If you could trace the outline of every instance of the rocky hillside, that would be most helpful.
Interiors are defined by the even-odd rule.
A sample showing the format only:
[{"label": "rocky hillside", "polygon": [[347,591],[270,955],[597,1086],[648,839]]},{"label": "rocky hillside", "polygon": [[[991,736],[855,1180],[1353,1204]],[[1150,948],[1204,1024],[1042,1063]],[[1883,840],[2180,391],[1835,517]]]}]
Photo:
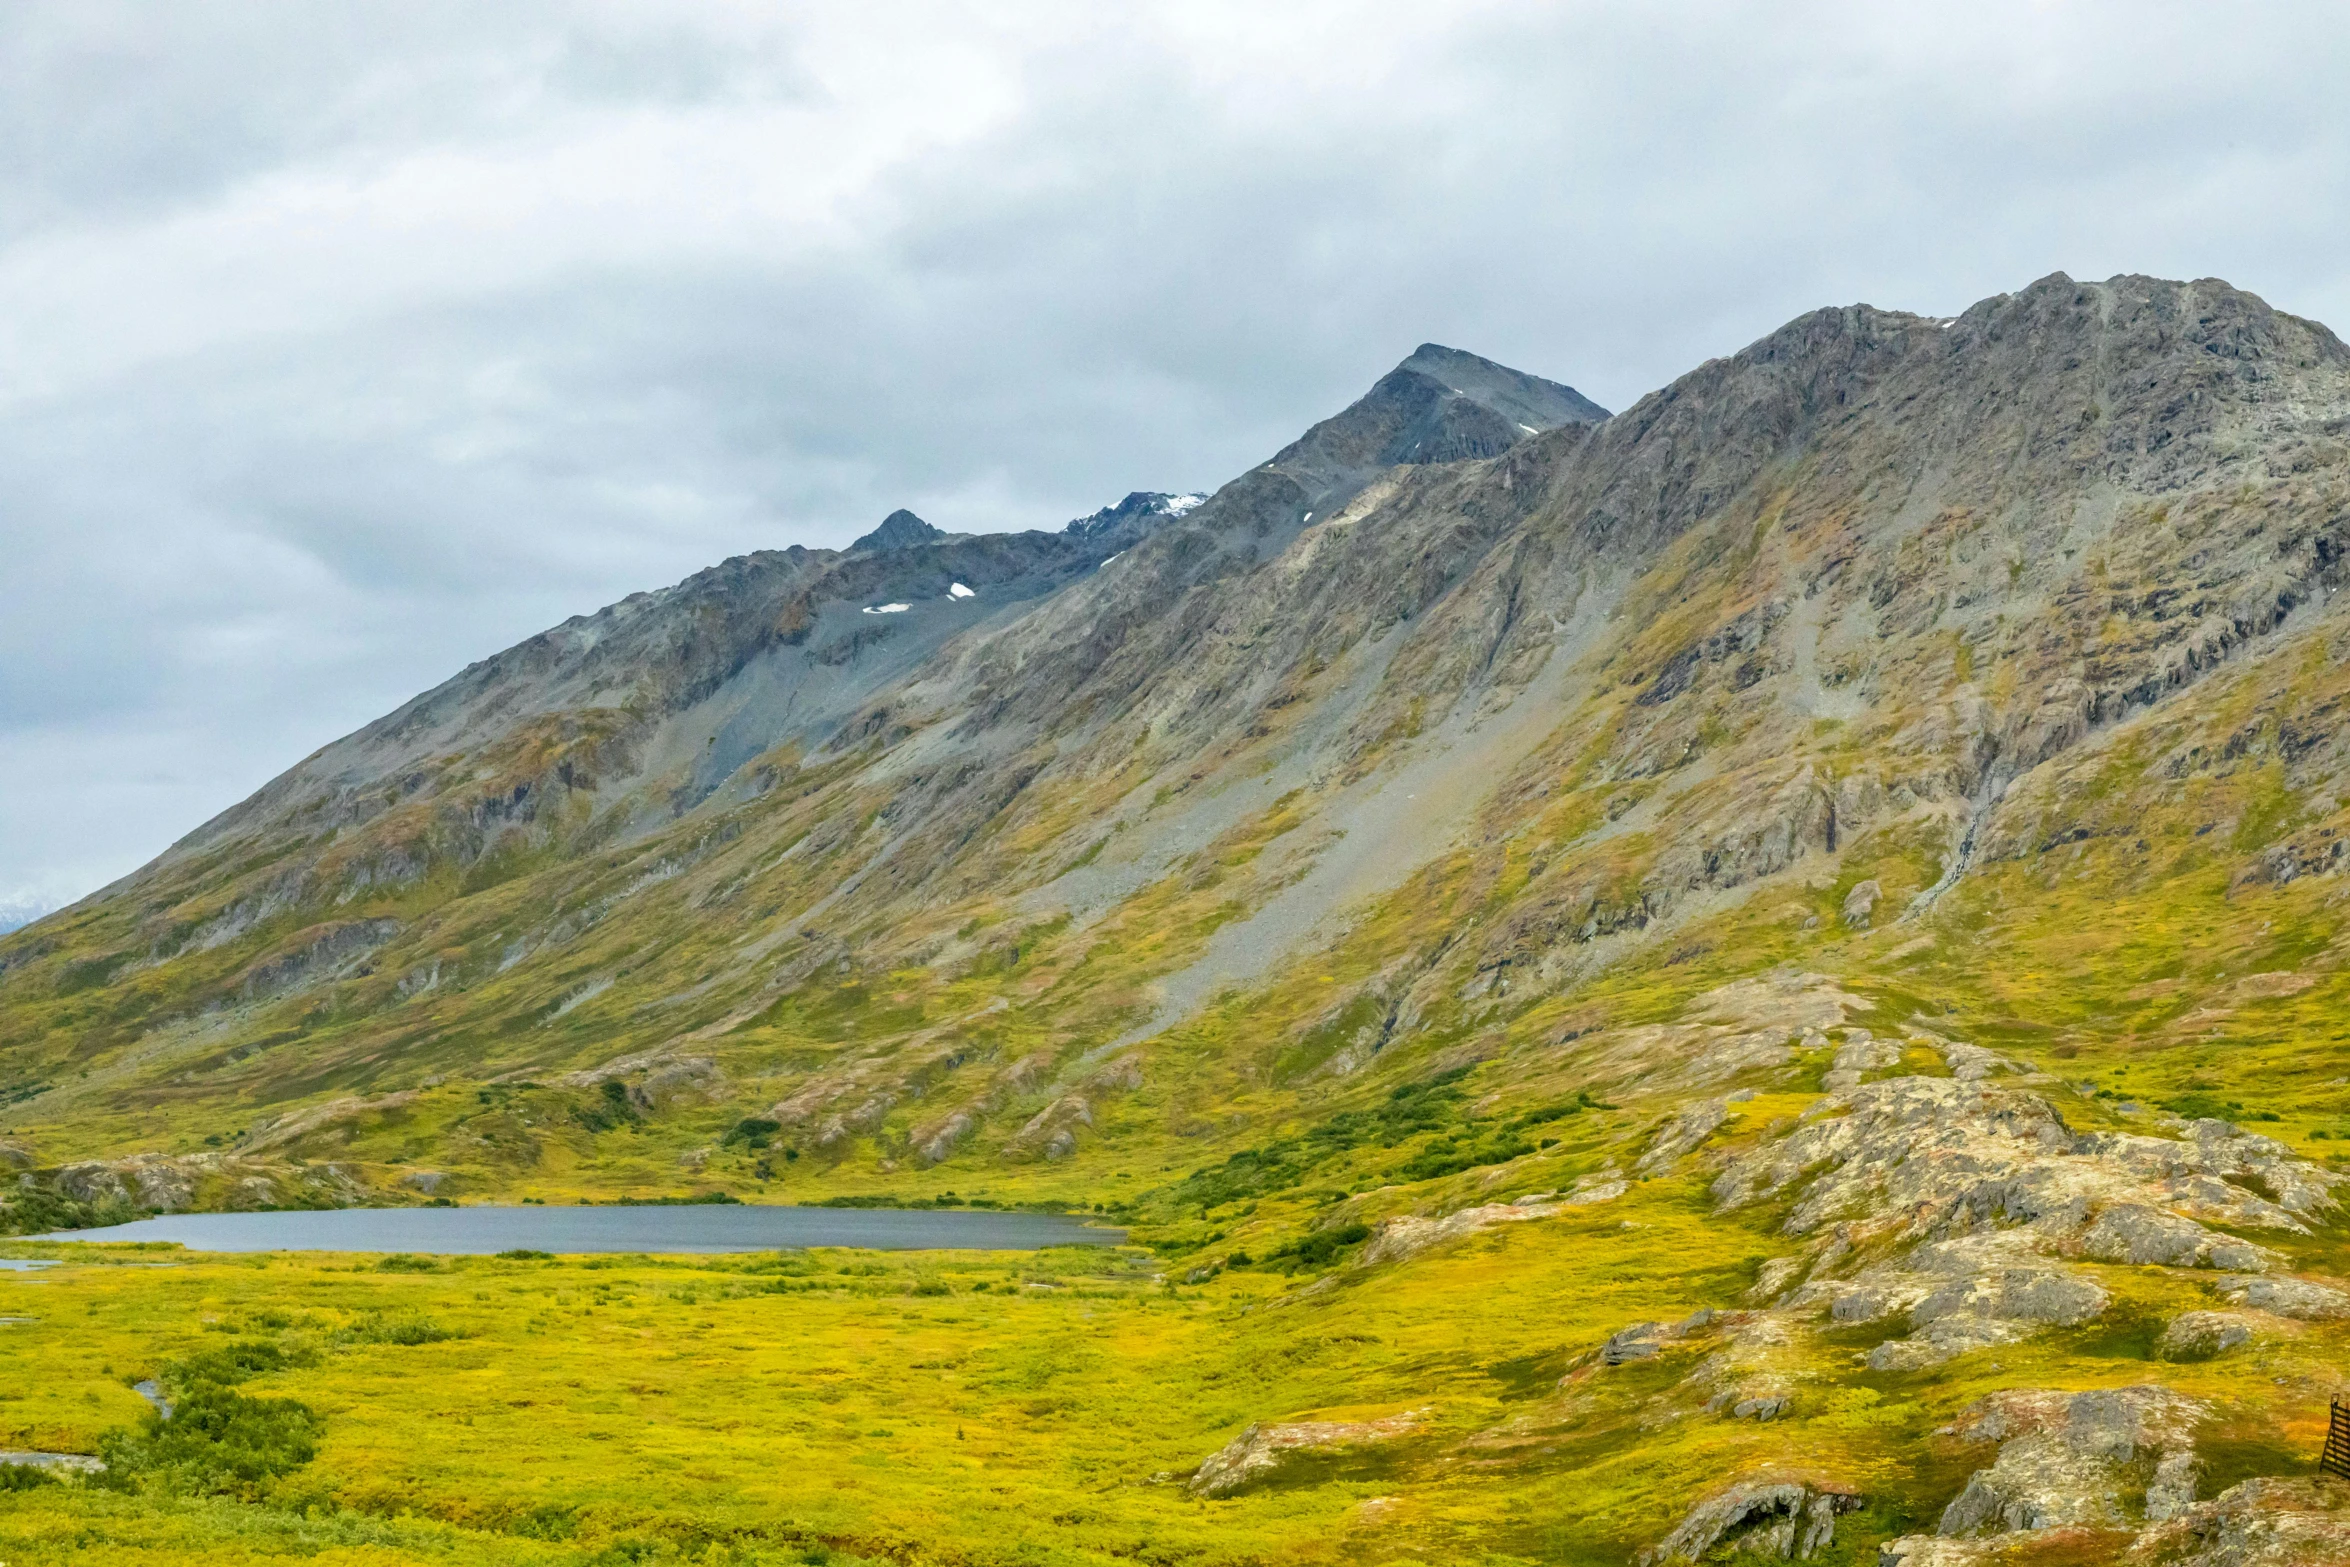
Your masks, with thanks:
[{"label": "rocky hillside", "polygon": [[2272,1476],[2305,1468],[2350,1316],[2332,1150],[2350,1138],[2350,1055],[2341,1042],[2350,629],[2332,603],[2350,558],[2350,348],[2225,283],[2053,277],[1944,321],[1859,306],[1815,312],[1608,417],[1567,388],[1430,345],[1349,408],[1194,506],[1144,492],[1061,533],[958,538],[902,513],[850,551],[756,554],[544,633],[319,753],[122,884],[0,941],[0,1091],[19,1218],[196,1204],[681,1193],[1055,1203],[1122,1214],[1182,1278],[1271,1266],[1298,1273],[1300,1307],[1342,1315],[1373,1290],[1427,1303],[1484,1257],[1597,1301],[1596,1279],[1641,1279],[1623,1321],[1525,1349],[1542,1373],[1493,1421],[1271,1408],[1191,1483],[1221,1497],[1363,1448],[1506,1466],[1583,1465],[1596,1537],[1672,1561],[1745,1539],[1782,1555],[1883,1548],[1914,1567],[2054,1550],[2217,1563],[2212,1540],[2274,1537],[2282,1560],[2339,1560],[2331,1514]]}]

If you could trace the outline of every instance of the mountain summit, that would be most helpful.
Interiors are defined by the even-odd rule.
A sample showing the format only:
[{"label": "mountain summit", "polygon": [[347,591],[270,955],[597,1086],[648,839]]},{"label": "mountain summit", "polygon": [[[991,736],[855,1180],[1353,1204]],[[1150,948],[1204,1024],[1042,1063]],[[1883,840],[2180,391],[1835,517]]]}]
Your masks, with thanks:
[{"label": "mountain summit", "polygon": [[932,542],[948,536],[909,510],[901,508],[890,513],[878,527],[854,541],[849,547],[850,552],[894,550]]},{"label": "mountain summit", "polygon": [[[551,629],[319,752],[116,887],[0,939],[0,1083],[12,1224],[170,1207],[676,1195],[1068,1205],[1117,1216],[1155,1256],[1169,1332],[1297,1334],[1282,1350],[1181,1374],[1219,1389],[1189,1484],[1216,1505],[1280,1475],[1282,1507],[1338,1532],[1373,1528],[1372,1479],[1431,1557],[1694,1560],[1747,1543],[1977,1566],[2059,1546],[2215,1565],[2194,1541],[2318,1527],[2319,1503],[2255,1467],[2301,1450],[2350,1342],[2345,1216],[2350,1081],[2350,348],[2225,282],[2051,276],[1943,319],[1855,304],[1816,310],[1609,415],[1567,387],[1433,345],[1198,505],[1124,504],[1094,530],[946,537],[902,512],[850,551],[761,551]],[[1560,1476],[1541,1535],[1479,1526]]]}]

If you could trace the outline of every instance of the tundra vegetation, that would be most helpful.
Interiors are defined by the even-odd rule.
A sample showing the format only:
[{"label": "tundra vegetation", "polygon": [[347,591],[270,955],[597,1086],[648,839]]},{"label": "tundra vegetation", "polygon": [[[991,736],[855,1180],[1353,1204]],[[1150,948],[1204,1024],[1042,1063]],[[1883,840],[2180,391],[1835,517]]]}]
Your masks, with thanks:
[{"label": "tundra vegetation", "polygon": [[117,888],[0,941],[0,1149],[12,1232],[160,1211],[379,1203],[709,1200],[1034,1208],[1100,1215],[1131,1232],[1118,1252],[661,1258],[224,1257],[16,1240],[60,1268],[0,1276],[0,1445],[107,1459],[0,1493],[0,1559],[641,1561],[1664,1562],[1734,1555],[1946,1567],[2030,1560],[2223,1567],[2350,1558],[2350,1512],[2310,1478],[2350,1328],[2350,1061],[2344,971],[2350,891],[2350,348],[2224,284],[2053,278],[1944,322],[1859,307],[1815,313],[1616,415],[1471,356],[1424,348],[1354,406],[1198,506],[1073,535],[930,538],[749,557],[534,638],[314,757]]}]

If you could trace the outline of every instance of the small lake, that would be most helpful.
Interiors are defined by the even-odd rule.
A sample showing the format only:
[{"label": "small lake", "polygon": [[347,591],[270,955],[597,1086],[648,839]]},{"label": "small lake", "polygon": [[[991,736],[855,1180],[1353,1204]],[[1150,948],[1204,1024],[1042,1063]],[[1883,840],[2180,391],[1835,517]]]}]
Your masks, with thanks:
[{"label": "small lake", "polygon": [[1032,1250],[1055,1245],[1122,1245],[1126,1232],[1063,1216],[981,1210],[895,1210],[746,1205],[542,1207],[533,1205],[168,1215],[105,1228],[54,1233],[36,1239],[102,1242],[174,1241],[193,1250],[231,1252],[284,1250],[487,1255],[520,1248],[556,1253],[725,1253],[805,1248]]}]

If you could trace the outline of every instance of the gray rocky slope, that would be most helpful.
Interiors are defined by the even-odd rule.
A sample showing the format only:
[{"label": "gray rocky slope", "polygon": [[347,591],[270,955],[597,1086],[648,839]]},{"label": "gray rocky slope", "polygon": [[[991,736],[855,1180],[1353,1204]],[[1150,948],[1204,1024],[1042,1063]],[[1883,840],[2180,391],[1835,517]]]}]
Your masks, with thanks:
[{"label": "gray rocky slope", "polygon": [[[2062,770],[2209,678],[2323,623],[2350,542],[2340,498],[2350,355],[2332,334],[2223,284],[2055,276],[1944,321],[1857,306],[1814,312],[1605,419],[1573,392],[1446,349],[1422,348],[1356,403],[1181,515],[1138,513],[1128,530],[937,539],[748,556],[532,638],[315,755],[115,889],[0,946],[1,1043],[47,1112],[78,1122],[129,1090],[216,1096],[248,1115],[433,1072],[510,1070],[564,1051],[625,1059],[746,1026],[821,966],[955,974],[978,950],[961,932],[1010,915],[1100,932],[1215,868],[1229,912],[1053,1039],[1012,1088],[991,1085],[988,1051],[946,1050],[882,1029],[761,1094],[831,1139],[906,1138],[928,1151],[1083,1142],[1066,1124],[1106,1015],[1124,1044],[1149,1040],[1224,990],[1277,978],[1287,956],[1345,941],[1383,900],[1446,856],[1517,843],[1523,874],[1471,920],[1403,921],[1372,975],[1331,998],[1380,1020],[1341,1049],[1362,1060],[1446,1011],[1562,994],[1619,958],[1821,856],[1928,844],[1946,882],[2050,840]],[[304,1071],[265,1071],[238,1038],[300,1039]],[[2323,836],[2263,847],[2278,876],[2328,854]],[[130,981],[100,1020],[73,973]],[[1895,878],[1885,922],[1942,894]],[[1844,904],[1865,926],[1882,888],[1873,878]],[[1262,853],[1217,848],[1278,819]],[[2298,765],[2336,766],[2334,742],[2313,737]],[[518,1028],[559,1005],[559,1034]]]}]

